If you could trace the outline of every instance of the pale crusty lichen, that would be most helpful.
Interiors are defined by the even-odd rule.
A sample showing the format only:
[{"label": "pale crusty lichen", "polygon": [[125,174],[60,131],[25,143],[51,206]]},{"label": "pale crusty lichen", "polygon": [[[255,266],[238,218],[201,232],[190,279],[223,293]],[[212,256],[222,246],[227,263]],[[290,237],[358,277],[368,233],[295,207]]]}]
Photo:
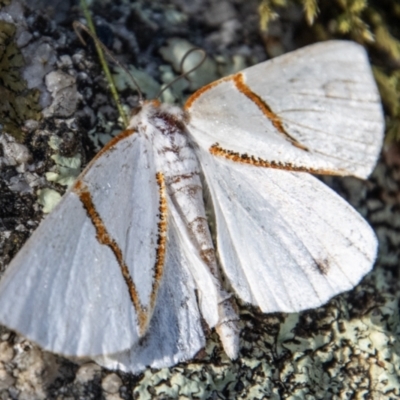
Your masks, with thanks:
[{"label": "pale crusty lichen", "polygon": [[[140,82],[140,89],[146,99],[150,99],[155,98],[161,88],[159,83],[142,69],[139,69],[132,65],[130,65],[127,69],[137,82]],[[134,83],[125,70],[118,66],[114,68],[113,80],[114,79],[117,90],[121,92],[129,88],[134,92],[138,90]]]},{"label": "pale crusty lichen", "polygon": [[[74,183],[81,171],[82,159],[81,154],[78,152],[71,157],[67,157],[60,154],[60,148],[63,142],[60,137],[53,135],[49,138],[49,147],[54,150],[54,154],[51,157],[55,164],[51,170],[46,172],[45,175],[47,181],[55,183],[68,188]],[[51,212],[61,199],[61,194],[57,191],[51,188],[42,188],[37,191],[39,205],[43,206],[42,211],[46,214]]]},{"label": "pale crusty lichen", "polygon": [[[159,49],[159,51],[164,60],[171,64],[176,71],[180,74],[194,69],[195,70],[188,75],[189,81],[189,87],[192,92],[211,82],[218,79],[217,68],[215,61],[211,58],[198,51],[194,51],[184,58],[188,52],[196,47],[187,40],[178,38],[172,38],[167,41],[167,45]],[[206,57],[202,63],[202,61],[204,56]],[[183,65],[181,65],[183,59],[184,61]]]},{"label": "pale crusty lichen", "polygon": [[[169,398],[206,399],[213,398],[213,393],[218,393],[220,398],[231,399],[235,398],[246,399],[264,398],[275,399],[320,399],[377,398],[394,399],[400,397],[400,343],[399,315],[396,309],[400,291],[389,294],[389,283],[383,269],[376,268],[369,278],[383,295],[379,304],[371,304],[370,310],[362,315],[352,316],[353,311],[343,296],[339,296],[324,307],[307,313],[291,314],[282,317],[266,316],[264,322],[257,327],[241,325],[244,331],[242,335],[240,360],[232,363],[219,351],[215,341],[209,341],[207,351],[210,362],[193,362],[170,369],[155,371],[146,371],[134,390],[135,399]],[[217,355],[221,357],[219,363],[211,360]],[[349,295],[358,296],[356,291]]]},{"label": "pale crusty lichen", "polygon": [[60,147],[62,144],[62,140],[57,136],[51,136],[49,140],[49,146],[56,152],[51,157],[54,161],[56,166],[55,170],[50,172],[46,172],[46,179],[49,181],[54,182],[67,187],[68,188],[72,185],[81,171],[82,160],[79,152],[72,157],[66,157],[59,154]]},{"label": "pale crusty lichen", "polygon": [[42,210],[44,214],[50,213],[59,202],[61,199],[61,195],[56,190],[49,188],[43,188],[45,189],[40,189],[37,191],[38,199],[38,203],[42,206]]}]

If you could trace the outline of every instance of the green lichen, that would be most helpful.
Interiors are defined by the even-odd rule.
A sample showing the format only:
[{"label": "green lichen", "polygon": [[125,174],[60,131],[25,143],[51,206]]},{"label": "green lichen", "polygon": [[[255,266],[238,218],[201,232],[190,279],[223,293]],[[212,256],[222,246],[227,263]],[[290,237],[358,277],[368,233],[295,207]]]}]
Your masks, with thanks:
[{"label": "green lichen", "polygon": [[59,154],[59,150],[62,140],[57,136],[51,136],[49,142],[51,148],[57,152],[51,156],[55,163],[55,170],[46,173],[46,178],[48,181],[57,183],[68,188],[73,184],[80,173],[82,161],[81,160],[81,156],[78,152],[74,157],[66,157]]},{"label": "green lichen", "polygon": [[0,20],[0,98],[3,99],[0,105],[0,123],[4,131],[10,134],[20,141],[24,139],[24,134],[21,128],[26,120],[30,119],[39,120],[41,109],[38,102],[40,94],[38,90],[28,90],[25,81],[21,78],[20,70],[24,65],[24,61],[21,52],[13,41],[16,29],[14,25]]},{"label": "green lichen", "polygon": [[39,204],[43,207],[42,209],[43,213],[50,213],[59,202],[61,199],[61,195],[56,190],[48,188],[44,188],[37,191],[38,199]]},{"label": "green lichen", "polygon": [[[82,161],[80,152],[71,157],[66,157],[60,154],[60,148],[62,145],[62,139],[59,137],[54,135],[49,138],[49,146],[55,153],[50,157],[54,161],[54,165],[49,172],[48,170],[45,174],[47,181],[63,186],[67,189],[75,182],[81,171]],[[44,188],[37,191],[38,199],[39,204],[43,206],[42,210],[45,214],[51,212],[61,199],[62,195],[57,190],[49,188]]]},{"label": "green lichen", "polygon": [[[351,316],[353,311],[344,297],[340,295],[322,308],[305,313],[284,315],[279,319],[273,315],[265,316],[265,321],[258,326],[255,334],[241,322],[242,334],[240,359],[233,363],[218,351],[215,334],[207,344],[206,357],[220,357],[220,362],[192,362],[167,369],[156,371],[147,370],[140,379],[133,392],[135,399],[168,398],[197,399],[210,399],[216,392],[221,399],[345,399],[353,398],[394,399],[400,397],[400,341],[399,316],[397,310],[398,293],[389,293],[390,283],[383,269],[376,268],[371,275],[371,290],[378,290],[386,295],[367,312],[362,315]],[[308,324],[312,325],[310,329],[304,328]]]}]

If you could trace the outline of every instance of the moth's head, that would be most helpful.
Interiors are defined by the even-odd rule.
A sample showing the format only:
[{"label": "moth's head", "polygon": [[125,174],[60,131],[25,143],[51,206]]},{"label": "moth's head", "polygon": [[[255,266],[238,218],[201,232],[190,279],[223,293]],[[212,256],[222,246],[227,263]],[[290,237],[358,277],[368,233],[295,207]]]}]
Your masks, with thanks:
[{"label": "moth's head", "polygon": [[162,103],[156,99],[151,100],[143,100],[139,102],[138,106],[134,107],[131,112],[130,117],[130,121],[128,127],[130,129],[136,129],[138,125],[150,116],[154,114],[157,109],[159,109]]},{"label": "moth's head", "polygon": [[142,110],[146,110],[153,109],[160,107],[161,103],[158,99],[154,99],[152,100],[145,100],[139,101],[139,102],[138,106],[137,106],[132,109],[130,117],[132,118],[133,117],[139,114]]}]

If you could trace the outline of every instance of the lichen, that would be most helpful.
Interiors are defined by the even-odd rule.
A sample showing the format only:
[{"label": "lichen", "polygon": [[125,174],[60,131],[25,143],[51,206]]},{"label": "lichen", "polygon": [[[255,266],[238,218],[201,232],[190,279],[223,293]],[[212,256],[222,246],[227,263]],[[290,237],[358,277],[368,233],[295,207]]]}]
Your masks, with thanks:
[{"label": "lichen", "polygon": [[[397,302],[400,293],[390,293],[388,289],[390,285],[383,269],[376,268],[368,278],[385,294],[380,303],[375,305],[361,316],[353,315],[354,311],[343,296],[339,296],[323,307],[316,310],[298,314],[286,314],[280,323],[271,316],[264,316],[267,322],[257,327],[247,327],[243,324],[240,362],[232,362],[222,356],[219,363],[206,364],[193,362],[170,369],[155,371],[146,371],[134,389],[135,399],[166,398],[192,398],[205,399],[212,398],[214,392],[224,399],[238,398],[243,399],[268,398],[275,399],[289,398],[294,399],[335,398],[339,399],[360,398],[364,395],[374,398],[394,399],[400,397],[400,386],[398,378],[400,371],[400,332]],[[215,347],[207,347],[208,358],[216,355]],[[250,331],[255,328],[259,332],[255,334]],[[280,327],[274,333],[273,326]],[[354,291],[349,297],[358,295]]]},{"label": "lichen", "polygon": [[46,214],[51,212],[61,199],[61,195],[56,190],[49,188],[45,188],[43,189],[39,189],[37,193],[38,197],[38,203],[43,207],[42,211]]},{"label": "lichen", "polygon": [[[199,51],[188,52],[197,47],[187,40],[178,38],[172,38],[167,41],[167,46],[161,47],[159,51],[165,61],[171,64],[173,67],[179,74],[195,69],[195,70],[188,75],[190,91],[194,91],[218,78],[216,63],[211,58]],[[184,60],[183,65],[181,65],[183,60]]]},{"label": "lichen", "polygon": [[[128,69],[129,72],[137,82],[140,82],[140,89],[143,94],[145,98],[150,99],[154,98],[158,93],[160,89],[160,85],[157,81],[144,71],[135,67],[131,65]],[[117,90],[121,92],[129,87],[133,91],[137,91],[138,88],[134,85],[134,83],[125,70],[118,66],[114,68],[114,74],[113,76]]]},{"label": "lichen", "polygon": [[45,176],[48,181],[57,183],[64,186],[69,187],[72,185],[80,173],[81,169],[82,162],[80,153],[76,153],[73,157],[66,157],[59,154],[60,146],[62,143],[62,139],[56,136],[51,136],[49,140],[49,145],[56,152],[51,157],[55,163],[55,167],[53,171],[46,172]]}]

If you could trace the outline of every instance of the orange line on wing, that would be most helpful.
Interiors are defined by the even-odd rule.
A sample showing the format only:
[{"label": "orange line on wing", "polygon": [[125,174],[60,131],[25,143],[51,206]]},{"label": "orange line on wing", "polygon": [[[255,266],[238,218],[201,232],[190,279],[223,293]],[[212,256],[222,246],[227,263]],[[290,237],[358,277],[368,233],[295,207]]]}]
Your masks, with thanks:
[{"label": "orange line on wing", "polygon": [[121,272],[128,288],[129,294],[133,305],[138,317],[139,329],[140,334],[145,334],[149,321],[149,313],[146,308],[142,306],[136,287],[130,275],[129,270],[123,258],[122,252],[115,240],[110,236],[102,220],[95,207],[89,189],[80,179],[74,186],[73,190],[79,197],[92,223],[96,230],[96,235],[97,239],[101,244],[109,247],[113,253],[121,270]]},{"label": "orange line on wing", "polygon": [[76,182],[73,190],[79,197],[92,223],[96,230],[96,237],[100,244],[108,246],[111,250],[115,257],[127,286],[131,300],[138,317],[139,328],[140,336],[146,332],[155,304],[164,269],[166,252],[167,230],[167,206],[165,180],[162,173],[157,173],[156,178],[159,189],[160,202],[159,209],[158,235],[156,253],[156,260],[154,268],[154,274],[149,307],[143,306],[140,301],[137,289],[133,281],[128,268],[123,258],[122,251],[116,242],[110,235],[107,230],[105,225],[95,207],[89,189],[81,179]]},{"label": "orange line on wing", "polygon": [[186,102],[184,106],[184,110],[188,110],[193,104],[202,94],[216,86],[224,82],[228,81],[232,79],[232,76],[227,76],[229,77],[226,77],[210,83],[210,84],[204,86],[191,95]]},{"label": "orange line on wing", "polygon": [[[119,142],[135,133],[135,130],[131,129],[126,129],[110,140],[94,157],[88,164],[82,172],[79,178],[82,179],[86,173],[91,167],[97,159],[98,159],[107,152],[113,149]],[[75,186],[79,184],[79,181],[75,182]]]},{"label": "orange line on wing", "polygon": [[256,105],[261,111],[271,122],[276,129],[281,134],[294,146],[303,150],[308,151],[308,148],[300,143],[287,132],[284,127],[281,120],[277,114],[275,114],[264,100],[250,89],[244,82],[244,77],[242,73],[238,73],[221,79],[220,79],[201,88],[191,95],[184,105],[184,109],[188,110],[201,95],[223,82],[232,81],[237,89]]},{"label": "orange line on wing", "polygon": [[160,198],[159,211],[158,234],[156,256],[155,270],[153,284],[150,299],[150,308],[153,309],[155,304],[156,299],[159,287],[163,274],[165,262],[166,249],[167,233],[167,208],[166,191],[164,175],[162,173],[158,172],[156,176],[157,183],[159,187],[159,196]]},{"label": "orange line on wing", "polygon": [[344,170],[342,174],[338,171],[321,169],[317,169],[300,166],[295,165],[290,163],[285,163],[273,161],[265,161],[258,157],[250,156],[246,154],[242,154],[221,148],[218,144],[214,144],[209,148],[210,153],[216,156],[220,156],[235,162],[250,164],[258,167],[262,167],[278,169],[291,171],[298,172],[306,172],[316,174],[327,175],[348,175]]},{"label": "orange line on wing", "polygon": [[96,155],[91,162],[92,162],[97,159],[102,155],[114,147],[117,143],[135,133],[135,130],[131,129],[126,129],[110,140]]},{"label": "orange line on wing", "polygon": [[271,122],[276,129],[287,139],[289,140],[291,144],[300,149],[308,151],[307,147],[306,147],[300,143],[290,135],[288,134],[283,126],[281,119],[276,115],[262,98],[255,93],[246,85],[244,81],[244,77],[242,73],[238,73],[232,77],[234,83],[237,89],[253,102]]}]

